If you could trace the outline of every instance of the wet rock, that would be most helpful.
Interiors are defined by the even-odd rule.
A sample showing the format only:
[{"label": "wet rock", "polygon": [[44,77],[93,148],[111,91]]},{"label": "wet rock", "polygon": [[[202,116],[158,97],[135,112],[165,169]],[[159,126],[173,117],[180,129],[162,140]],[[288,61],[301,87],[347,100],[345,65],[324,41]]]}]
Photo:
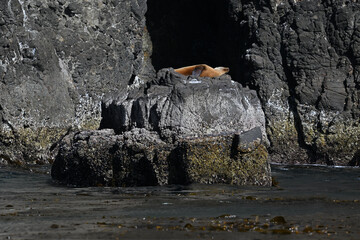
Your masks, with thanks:
[{"label": "wet rock", "polygon": [[51,174],[53,178],[72,185],[91,186],[106,185],[110,185],[113,178],[112,160],[112,154],[115,149],[119,148],[118,143],[119,139],[121,143],[121,137],[116,136],[112,130],[103,130],[99,131],[89,131],[74,133],[65,137],[60,144],[59,152],[52,167]]},{"label": "wet rock", "polygon": [[211,184],[218,183],[241,185],[250,185],[271,186],[271,171],[266,148],[262,143],[260,138],[252,142],[252,149],[243,150],[240,144],[236,143],[236,135],[215,136],[189,139],[182,139],[173,144],[169,144],[161,141],[157,133],[135,128],[120,135],[116,135],[112,130],[94,130],[69,135],[62,140],[59,152],[52,167],[51,175],[53,179],[63,184],[79,186],[138,186],[197,183]]},{"label": "wet rock", "polygon": [[253,91],[243,87],[226,76],[214,79],[186,77],[176,73],[171,69],[164,69],[158,73],[158,78],[146,85],[136,84],[129,89],[126,99],[122,99],[122,95],[110,95],[103,104],[101,130],[80,132],[66,137],[60,144],[60,149],[52,168],[52,177],[63,183],[84,186],[104,185],[127,186],[202,183],[223,183],[241,185],[254,185],[269,186],[271,182],[271,174],[266,147],[267,141],[265,130],[264,117],[259,100]]},{"label": "wet rock", "polygon": [[134,129],[122,135],[115,135],[114,131],[109,129],[103,130],[97,130],[80,132],[69,135],[63,139],[59,148],[59,152],[52,167],[51,176],[56,180],[69,185],[84,186],[137,186],[167,184],[167,172],[162,168],[166,167],[166,158],[161,158],[167,155],[162,152],[167,150],[165,144],[153,133],[149,132],[144,129]]},{"label": "wet rock", "polygon": [[285,224],[286,222],[285,218],[282,216],[277,216],[273,218],[269,221],[272,223],[277,224]]},{"label": "wet rock", "polygon": [[[270,186],[271,182],[271,173],[270,166],[268,162],[268,154],[266,148],[261,141],[261,134],[257,140],[248,142],[253,147],[244,149],[244,145],[237,141],[239,135],[235,135],[197,138],[193,139],[183,139],[179,141],[179,147],[175,149],[176,153],[171,160],[171,169],[170,173],[174,173],[173,180],[174,183],[199,183],[208,184],[219,183],[241,185],[251,185]],[[246,133],[240,135],[246,137]]]}]

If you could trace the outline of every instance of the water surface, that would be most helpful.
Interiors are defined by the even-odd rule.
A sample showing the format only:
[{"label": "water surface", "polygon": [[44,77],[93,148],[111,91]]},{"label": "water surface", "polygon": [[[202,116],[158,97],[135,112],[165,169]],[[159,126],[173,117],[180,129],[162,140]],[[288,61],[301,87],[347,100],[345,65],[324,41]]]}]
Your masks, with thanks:
[{"label": "water surface", "polygon": [[301,166],[296,167],[273,165],[272,170],[277,187],[244,187],[224,185],[201,185],[127,188],[79,188],[60,186],[53,182],[48,174],[40,174],[0,167],[0,239],[185,239],[334,239],[360,239],[360,168],[337,168],[317,166]]}]

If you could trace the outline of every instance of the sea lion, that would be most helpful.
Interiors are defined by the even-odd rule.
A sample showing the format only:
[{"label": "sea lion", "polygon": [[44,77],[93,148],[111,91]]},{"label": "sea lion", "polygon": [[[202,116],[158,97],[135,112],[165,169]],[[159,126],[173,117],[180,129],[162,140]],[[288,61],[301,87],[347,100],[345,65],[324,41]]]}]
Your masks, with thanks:
[{"label": "sea lion", "polygon": [[224,74],[229,72],[229,68],[227,67],[219,67],[213,68],[205,64],[197,64],[199,65],[194,65],[175,69],[175,72],[177,72],[183,75],[188,76],[192,75],[192,76],[196,77],[200,76],[201,77],[218,77]]}]

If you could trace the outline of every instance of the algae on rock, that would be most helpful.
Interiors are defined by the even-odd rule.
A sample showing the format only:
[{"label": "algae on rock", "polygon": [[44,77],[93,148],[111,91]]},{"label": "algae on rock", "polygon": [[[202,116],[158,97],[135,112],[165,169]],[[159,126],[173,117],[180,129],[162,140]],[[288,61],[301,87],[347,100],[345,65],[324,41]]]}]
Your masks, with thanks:
[{"label": "algae on rock", "polygon": [[270,166],[268,162],[268,154],[266,148],[260,140],[252,142],[253,146],[244,148],[236,143],[236,135],[227,136],[207,137],[199,139],[187,139],[180,142],[181,149],[186,153],[180,155],[184,157],[181,161],[185,164],[184,174],[189,182],[203,183],[208,184],[219,183],[239,185],[252,185],[269,186],[271,182]]}]

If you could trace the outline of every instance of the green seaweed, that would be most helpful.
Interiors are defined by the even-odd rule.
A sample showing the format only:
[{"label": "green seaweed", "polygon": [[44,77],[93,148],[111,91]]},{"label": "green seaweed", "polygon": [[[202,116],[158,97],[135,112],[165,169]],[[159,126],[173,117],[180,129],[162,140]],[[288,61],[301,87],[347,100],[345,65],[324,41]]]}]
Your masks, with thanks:
[{"label": "green seaweed", "polygon": [[240,146],[236,149],[232,149],[231,139],[217,137],[219,138],[209,138],[193,140],[187,142],[187,153],[186,155],[188,163],[187,171],[191,182],[206,183],[223,183],[239,185],[251,184],[256,185],[265,185],[269,186],[271,184],[270,169],[268,162],[268,155],[266,147],[261,144],[255,144],[253,149],[250,151],[244,151]]}]

